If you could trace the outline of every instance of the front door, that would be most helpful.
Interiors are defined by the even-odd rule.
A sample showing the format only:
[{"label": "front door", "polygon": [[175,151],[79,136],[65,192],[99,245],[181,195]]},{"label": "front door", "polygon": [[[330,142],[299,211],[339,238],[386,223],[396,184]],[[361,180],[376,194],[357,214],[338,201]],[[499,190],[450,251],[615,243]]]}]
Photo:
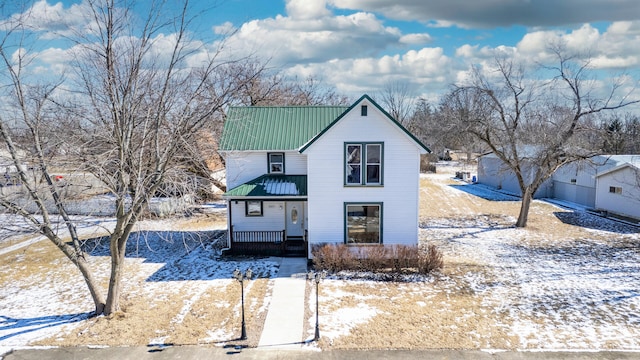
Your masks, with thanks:
[{"label": "front door", "polygon": [[286,237],[302,237],[304,234],[304,202],[297,201],[295,202],[286,202],[286,211],[285,215],[286,219]]}]

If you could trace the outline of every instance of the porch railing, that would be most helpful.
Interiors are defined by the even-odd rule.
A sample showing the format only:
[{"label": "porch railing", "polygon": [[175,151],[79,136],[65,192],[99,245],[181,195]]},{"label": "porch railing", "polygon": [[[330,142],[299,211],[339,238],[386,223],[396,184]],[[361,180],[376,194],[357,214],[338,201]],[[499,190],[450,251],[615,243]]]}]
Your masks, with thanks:
[{"label": "porch railing", "polygon": [[232,230],[232,237],[231,241],[238,243],[254,242],[269,243],[279,243],[284,241],[286,236],[284,230],[280,231],[238,231]]},{"label": "porch railing", "polygon": [[298,240],[292,242],[291,238],[287,241],[286,231],[235,231],[232,225],[230,232],[230,239],[231,245],[230,252],[237,254],[255,254],[280,256],[284,255],[299,254],[302,250],[302,255],[306,254],[307,244],[307,232]]}]

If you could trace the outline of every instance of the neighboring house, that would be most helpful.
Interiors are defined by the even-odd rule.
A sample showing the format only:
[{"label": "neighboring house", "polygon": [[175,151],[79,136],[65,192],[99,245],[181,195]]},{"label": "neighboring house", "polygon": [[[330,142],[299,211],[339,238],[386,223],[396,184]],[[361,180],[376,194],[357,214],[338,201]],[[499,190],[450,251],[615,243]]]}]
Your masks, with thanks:
[{"label": "neighboring house", "polygon": [[[598,155],[587,160],[571,163],[560,167],[535,195],[534,198],[553,198],[578,204],[588,208],[640,219],[640,177],[637,170],[640,165],[640,155]],[[519,195],[522,195],[513,173],[493,154],[485,154],[478,161],[478,182]],[[533,171],[531,167],[526,171]]]},{"label": "neighboring house", "polygon": [[429,152],[427,148],[369,97],[365,95],[349,107],[333,106],[234,107],[229,110],[220,144],[220,151],[225,158],[227,191],[224,195],[228,205],[228,246],[233,253],[256,253],[309,256],[309,249],[313,244],[334,243],[353,245],[401,244],[418,245],[419,165],[420,155]]},{"label": "neighboring house", "polygon": [[639,155],[599,155],[586,160],[568,164],[562,167],[555,172],[552,177],[552,185],[553,191],[551,197],[575,203],[590,208],[596,208],[596,199],[597,177],[600,174],[610,169],[629,162],[633,162],[636,159],[640,159]]},{"label": "neighboring house", "polygon": [[597,210],[604,211],[619,215],[640,219],[640,156],[633,162],[627,162],[597,174],[597,186],[595,200],[595,206]]}]

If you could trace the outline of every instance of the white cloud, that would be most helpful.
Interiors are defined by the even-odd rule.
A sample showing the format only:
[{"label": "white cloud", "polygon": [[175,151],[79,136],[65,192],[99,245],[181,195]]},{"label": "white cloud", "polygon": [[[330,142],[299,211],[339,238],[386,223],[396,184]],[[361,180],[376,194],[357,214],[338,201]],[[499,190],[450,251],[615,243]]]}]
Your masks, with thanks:
[{"label": "white cloud", "polygon": [[350,58],[374,55],[394,45],[400,44],[402,33],[397,28],[384,26],[382,22],[370,13],[358,12],[350,15],[328,16],[313,19],[279,16],[272,18],[251,21],[243,24],[239,29],[229,40],[229,44],[234,50],[260,54],[264,58],[270,58],[274,64],[281,65],[302,62],[322,62],[337,58]]},{"label": "white cloud", "polygon": [[612,23],[604,33],[589,24],[584,24],[580,28],[567,32],[557,30],[537,31],[526,34],[517,45],[519,55],[534,61],[544,61],[550,59],[549,46],[553,44],[563,44],[568,51],[593,60],[592,65],[598,68],[623,68],[640,66],[640,21],[628,22]]},{"label": "white cloud", "polygon": [[366,57],[354,59],[338,59],[323,63],[292,66],[288,73],[299,77],[316,76],[321,75],[324,81],[334,85],[339,91],[354,94],[370,93],[383,88],[387,84],[393,81],[404,81],[417,93],[429,93],[438,92],[448,87],[455,74],[456,64],[444,54],[442,48],[424,48],[418,51],[412,50],[403,54],[387,55],[380,57]]},{"label": "white cloud", "polygon": [[225,23],[211,27],[215,35],[227,35],[232,33],[235,29],[234,25],[230,22],[225,22]]},{"label": "white cloud", "polygon": [[474,57],[478,50],[478,45],[472,45],[466,44],[456,49],[455,53],[456,57],[459,57],[470,58]]},{"label": "white cloud", "polygon": [[432,42],[432,38],[429,34],[423,33],[421,34],[411,34],[403,35],[400,39],[399,41],[404,44],[424,44]]},{"label": "white cloud", "polygon": [[72,60],[72,56],[70,55],[69,51],[64,49],[58,48],[49,48],[42,51],[36,55],[39,61],[42,65],[38,68],[42,70],[42,71],[51,73],[52,72],[58,75],[61,75],[69,69],[69,64]]},{"label": "white cloud", "polygon": [[52,5],[45,0],[40,0],[33,3],[31,7],[22,13],[15,14],[0,24],[0,28],[5,28],[12,23],[21,22],[25,27],[41,33],[42,39],[53,39],[72,35],[75,33],[83,33],[85,29],[89,27],[89,21],[86,15],[88,10],[86,3],[74,4],[67,8],[64,8],[62,1]]},{"label": "white cloud", "polygon": [[286,9],[287,13],[291,18],[304,20],[309,19],[315,19],[331,15],[330,11],[326,8],[326,0],[286,0]]}]

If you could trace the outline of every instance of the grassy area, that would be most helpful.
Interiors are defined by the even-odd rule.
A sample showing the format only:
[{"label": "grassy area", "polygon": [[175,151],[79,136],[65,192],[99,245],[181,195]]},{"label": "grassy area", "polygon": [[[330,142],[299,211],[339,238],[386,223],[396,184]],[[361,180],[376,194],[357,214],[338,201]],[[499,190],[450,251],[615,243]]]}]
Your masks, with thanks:
[{"label": "grassy area", "polygon": [[[627,279],[601,291],[604,296],[599,298],[588,292],[583,304],[584,289],[571,289],[577,281],[568,280],[563,286],[569,289],[553,288],[551,283],[590,268],[595,276],[611,269],[597,263],[610,258],[622,267],[640,243],[637,230],[621,228],[606,232],[567,211],[542,202],[533,202],[527,229],[513,228],[519,209],[518,201],[490,201],[463,191],[451,190],[460,184],[446,175],[437,174],[421,179],[420,207],[421,241],[439,246],[445,254],[445,265],[442,271],[419,282],[406,283],[326,279],[320,286],[320,309],[321,339],[318,346],[323,349],[409,349],[442,348],[463,349],[612,348],[635,348],[640,333],[632,328],[634,315],[640,308],[634,298],[625,299],[623,295],[633,289],[616,289],[637,280],[626,273],[611,273],[607,276]],[[270,281],[265,278],[250,282],[246,289],[248,341],[236,342],[240,330],[239,285],[226,274],[218,276],[221,266],[230,266],[204,252],[199,255],[208,269],[195,278],[187,276],[159,281],[150,280],[170,265],[178,273],[185,267],[199,268],[199,263],[183,263],[180,256],[132,257],[127,259],[125,292],[122,311],[108,318],[102,317],[84,320],[52,336],[36,341],[40,345],[146,345],[150,343],[195,344],[218,344],[223,343],[257,345],[270,299]],[[38,287],[51,288],[50,308],[42,311],[91,311],[91,305],[77,271],[48,242],[44,241],[0,257],[0,287],[10,285],[26,292]],[[171,229],[178,231],[198,231],[224,226],[226,218],[223,212],[171,222]],[[308,288],[305,335],[313,334],[315,298]],[[108,273],[108,257],[91,257],[105,287]],[[167,227],[160,221],[143,221],[141,228]],[[544,283],[547,273],[561,272],[566,261],[568,271]],[[540,280],[540,293],[546,296],[538,298],[528,285]],[[538,274],[530,279],[518,269],[527,265]],[[604,340],[600,342],[588,334],[589,330]],[[609,304],[608,291],[618,302]],[[548,264],[537,268],[535,263]]]}]

